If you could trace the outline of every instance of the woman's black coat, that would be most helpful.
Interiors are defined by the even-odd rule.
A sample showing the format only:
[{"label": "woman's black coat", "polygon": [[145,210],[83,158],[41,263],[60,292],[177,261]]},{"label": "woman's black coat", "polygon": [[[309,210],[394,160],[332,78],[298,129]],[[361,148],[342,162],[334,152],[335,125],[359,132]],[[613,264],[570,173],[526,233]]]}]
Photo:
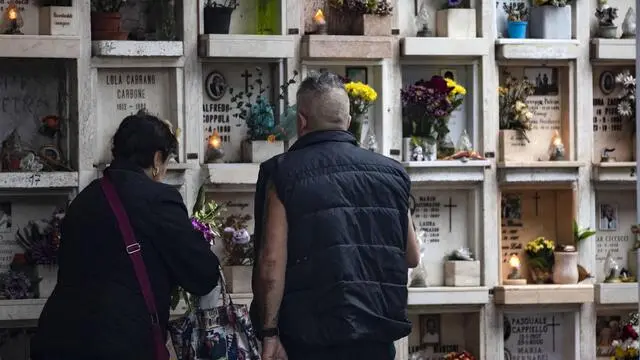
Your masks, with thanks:
[{"label": "woman's black coat", "polygon": [[[32,359],[54,359],[75,360],[112,359],[150,360],[154,358],[150,318],[130,260],[127,254],[116,219],[109,206],[98,181],[94,181],[77,196],[68,209],[63,225],[59,262],[58,284],[47,302],[39,320],[39,328],[31,344]],[[171,289],[178,285],[196,295],[206,295],[216,286],[219,278],[219,262],[200,233],[193,229],[181,196],[175,188],[152,180],[138,167],[125,161],[116,161],[105,171],[114,184],[132,224],[137,240],[141,245],[143,257],[155,295],[159,318],[165,334],[169,315]]]}]

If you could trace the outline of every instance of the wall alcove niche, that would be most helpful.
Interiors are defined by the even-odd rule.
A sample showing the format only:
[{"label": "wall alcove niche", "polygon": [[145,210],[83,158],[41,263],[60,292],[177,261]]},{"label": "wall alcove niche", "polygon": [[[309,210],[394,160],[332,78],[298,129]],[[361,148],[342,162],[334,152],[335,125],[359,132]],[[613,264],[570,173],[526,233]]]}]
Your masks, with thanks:
[{"label": "wall alcove niche", "polygon": [[472,310],[468,308],[459,309],[443,308],[434,309],[422,308],[418,309],[410,308],[409,318],[413,325],[412,331],[407,340],[408,348],[408,359],[441,359],[450,352],[459,352],[468,351],[479,359],[482,347],[482,341],[481,330],[484,325],[483,312],[479,309]]}]

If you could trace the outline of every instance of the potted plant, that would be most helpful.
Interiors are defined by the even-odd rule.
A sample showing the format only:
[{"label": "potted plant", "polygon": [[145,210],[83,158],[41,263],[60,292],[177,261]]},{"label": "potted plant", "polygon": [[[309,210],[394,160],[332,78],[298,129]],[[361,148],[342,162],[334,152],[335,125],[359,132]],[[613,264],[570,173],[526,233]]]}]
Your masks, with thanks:
[{"label": "potted plant", "polygon": [[39,35],[76,35],[77,31],[77,22],[74,9],[72,5],[72,0],[42,0],[39,9]]},{"label": "potted plant", "polygon": [[527,136],[527,131],[531,130],[531,121],[533,114],[529,109],[526,103],[527,96],[533,95],[535,88],[532,83],[525,79],[519,80],[507,74],[505,84],[498,89],[499,95],[499,130],[500,128],[499,143],[500,155],[503,161],[518,161],[527,159],[526,145],[530,142]]},{"label": "potted plant", "polygon": [[356,138],[358,142],[362,142],[362,127],[364,119],[363,118],[367,116],[368,110],[377,98],[377,92],[369,86],[360,82],[347,82],[345,85],[345,89],[349,97],[350,105],[351,122],[348,129]]},{"label": "potted plant", "polygon": [[534,6],[530,8],[529,24],[530,34],[531,38],[552,39],[571,39],[572,33],[572,25],[571,0],[534,0]]},{"label": "potted plant", "polygon": [[447,0],[447,9],[438,10],[436,14],[436,35],[439,37],[462,38],[476,38],[476,13],[475,9],[462,8],[462,0]]},{"label": "potted plant", "polygon": [[[229,88],[229,92],[232,96],[231,101],[235,106],[235,111],[232,116],[244,120],[247,126],[247,138],[242,144],[242,156],[244,161],[252,163],[260,163],[284,152],[284,140],[287,140],[287,136],[276,122],[274,112],[275,106],[265,97],[270,87],[264,85],[262,68],[257,67],[255,80],[248,86],[247,91],[235,92],[233,88]],[[278,98],[283,100],[288,98],[288,88],[295,83],[299,72],[295,71],[292,77],[280,87],[280,93]]]},{"label": "potted plant", "polygon": [[91,0],[91,34],[92,40],[126,40],[129,33],[121,31],[121,17],[120,10],[127,0]]},{"label": "potted plant", "polygon": [[206,0],[203,11],[204,33],[207,34],[229,34],[231,18],[232,13],[239,5],[237,0]]},{"label": "potted plant", "polygon": [[0,299],[19,300],[27,299],[33,297],[32,288],[33,284],[29,278],[25,273],[12,270],[6,273],[0,274]]},{"label": "potted plant", "polygon": [[554,257],[555,243],[541,236],[533,240],[528,242],[525,248],[525,253],[527,257],[527,263],[529,270],[531,280],[537,284],[546,284],[552,282],[552,270],[554,262]]},{"label": "potted plant", "polygon": [[394,12],[390,0],[347,1],[343,0],[329,0],[329,11],[327,15],[327,25],[329,34],[334,35],[353,35],[376,36],[391,36],[392,19],[390,15]]},{"label": "potted plant", "polygon": [[528,10],[525,4],[520,2],[516,3],[507,3],[503,3],[503,8],[507,16],[507,31],[509,38],[513,38],[522,39],[526,38],[527,28]]},{"label": "potted plant", "polygon": [[252,268],[254,257],[254,251],[253,242],[247,228],[247,223],[251,220],[251,216],[247,215],[238,215],[234,214],[227,217],[223,226],[222,238],[226,256],[224,263],[223,270],[228,293],[251,293],[252,289],[251,285],[252,279]]},{"label": "potted plant", "polygon": [[438,140],[444,139],[449,132],[448,123],[451,113],[462,105],[467,90],[453,80],[439,76],[434,76],[428,81],[420,80],[406,88],[401,90],[401,99],[403,110],[403,116],[406,116],[411,123],[412,151],[419,149],[419,153],[424,153],[424,160],[431,161],[436,160]]},{"label": "potted plant", "polygon": [[615,82],[621,88],[617,108],[617,114],[630,123],[631,130],[632,156],[635,161],[636,145],[636,80],[629,70],[625,70],[616,75]]},{"label": "potted plant", "polygon": [[609,6],[606,0],[601,0],[595,12],[595,16],[598,21],[598,36],[602,38],[611,38],[609,39],[617,38],[617,25],[614,24],[614,20],[618,17],[618,9],[613,7]]},{"label": "potted plant", "polygon": [[57,265],[58,251],[60,244],[60,227],[65,214],[63,210],[57,209],[50,219],[31,221],[23,228],[16,233],[16,239],[18,243],[25,251],[27,263],[35,267],[35,275],[39,278],[38,283],[38,298],[48,298],[53,291],[57,282],[57,274],[58,270]]}]

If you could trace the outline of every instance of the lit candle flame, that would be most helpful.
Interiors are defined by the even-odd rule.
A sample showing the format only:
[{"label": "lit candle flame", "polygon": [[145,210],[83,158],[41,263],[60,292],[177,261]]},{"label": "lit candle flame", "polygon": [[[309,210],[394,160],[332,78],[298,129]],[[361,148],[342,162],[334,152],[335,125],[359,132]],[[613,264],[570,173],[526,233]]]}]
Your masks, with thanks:
[{"label": "lit candle flame", "polygon": [[208,142],[210,147],[214,149],[219,149],[221,146],[221,139],[219,134],[217,130],[214,130],[213,134],[209,137],[209,141]]},{"label": "lit candle flame", "polygon": [[15,8],[11,8],[13,9],[9,9],[8,14],[8,18],[11,20],[16,20],[17,18],[17,12]]},{"label": "lit candle flame", "polygon": [[517,255],[512,255],[510,259],[509,260],[509,264],[512,268],[519,269],[521,265],[519,258]]},{"label": "lit candle flame", "polygon": [[313,19],[316,24],[325,24],[325,18],[323,13],[322,10],[319,9],[314,16]]}]

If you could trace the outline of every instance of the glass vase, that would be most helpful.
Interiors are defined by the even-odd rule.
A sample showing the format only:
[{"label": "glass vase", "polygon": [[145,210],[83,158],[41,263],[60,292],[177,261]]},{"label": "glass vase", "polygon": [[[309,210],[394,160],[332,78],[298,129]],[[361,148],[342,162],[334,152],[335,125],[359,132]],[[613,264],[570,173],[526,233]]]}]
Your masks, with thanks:
[{"label": "glass vase", "polygon": [[279,27],[280,9],[280,0],[257,0],[257,35],[279,35],[281,32]]}]

